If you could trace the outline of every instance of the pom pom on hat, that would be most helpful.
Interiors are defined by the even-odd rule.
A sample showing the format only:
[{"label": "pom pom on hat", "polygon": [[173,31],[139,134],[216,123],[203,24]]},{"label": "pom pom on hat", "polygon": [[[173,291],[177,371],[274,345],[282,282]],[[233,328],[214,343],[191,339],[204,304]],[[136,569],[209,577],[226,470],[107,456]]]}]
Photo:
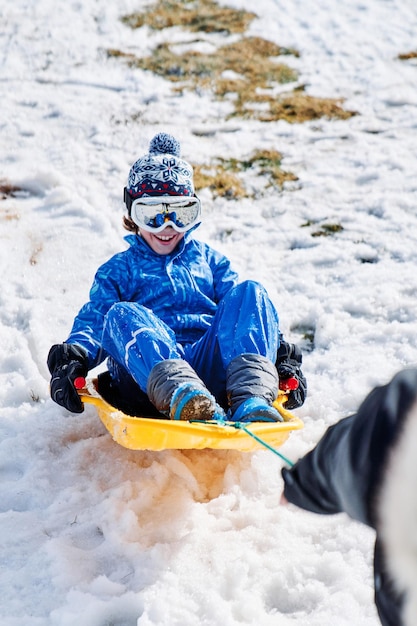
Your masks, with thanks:
[{"label": "pom pom on hat", "polygon": [[180,145],[179,141],[175,139],[172,135],[165,133],[158,133],[151,141],[149,147],[149,154],[172,154],[180,158]]},{"label": "pom pom on hat", "polygon": [[173,136],[166,133],[159,133],[152,138],[149,147],[149,153],[138,159],[133,165],[129,173],[126,191],[132,199],[144,196],[154,196],[169,195],[194,196],[193,169],[188,162],[180,158],[180,143]]}]

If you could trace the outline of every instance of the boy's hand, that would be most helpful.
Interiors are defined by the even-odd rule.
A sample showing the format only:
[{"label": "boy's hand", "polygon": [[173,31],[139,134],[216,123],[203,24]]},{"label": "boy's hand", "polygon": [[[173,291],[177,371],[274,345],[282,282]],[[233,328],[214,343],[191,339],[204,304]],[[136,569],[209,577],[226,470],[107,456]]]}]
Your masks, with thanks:
[{"label": "boy's hand", "polygon": [[294,379],[299,383],[297,388],[286,391],[287,399],[283,406],[290,411],[303,405],[307,394],[307,382],[301,370],[302,356],[300,349],[294,344],[290,344],[282,340],[277,354],[276,367],[280,382],[283,381],[285,387],[285,380]]},{"label": "boy's hand", "polygon": [[306,394],[306,381],[300,369],[292,366],[286,363],[278,364],[277,368],[279,380],[285,382],[286,379],[296,379],[298,382],[298,388],[285,392],[288,398],[284,404],[284,408],[291,410],[302,406],[305,400]]},{"label": "boy's hand", "polygon": [[52,346],[49,352],[47,362],[51,377],[50,388],[51,398],[59,405],[74,413],[80,413],[84,411],[84,406],[77,392],[74,382],[77,378],[84,378],[88,372],[88,362],[86,353],[80,346],[63,343]]}]

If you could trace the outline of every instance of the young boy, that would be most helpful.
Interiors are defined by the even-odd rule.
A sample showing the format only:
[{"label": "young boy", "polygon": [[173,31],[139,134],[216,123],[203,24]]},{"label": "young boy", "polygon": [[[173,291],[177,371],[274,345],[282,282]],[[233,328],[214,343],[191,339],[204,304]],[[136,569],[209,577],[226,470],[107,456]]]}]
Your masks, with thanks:
[{"label": "young boy", "polygon": [[168,416],[172,419],[210,419],[227,416],[230,420],[255,420],[278,421],[281,417],[272,405],[277,395],[279,383],[278,374],[283,378],[295,377],[300,386],[289,393],[287,408],[294,408],[304,403],[306,384],[300,369],[301,354],[297,347],[282,341],[277,313],[264,288],[253,280],[240,283],[228,259],[207,245],[191,238],[200,221],[201,205],[194,191],[192,167],[180,157],[180,145],[174,137],[161,132],[151,140],[149,153],[138,159],[131,168],[124,194],[127,212],[123,225],[135,234],[126,237],[131,248],[116,255],[98,269],[90,294],[90,301],[82,307],[75,319],[70,335],[64,343],[52,346],[48,356],[52,399],[72,412],[81,412],[83,408],[73,381],[107,359],[108,372],[99,376],[99,391],[114,405],[132,415]]}]

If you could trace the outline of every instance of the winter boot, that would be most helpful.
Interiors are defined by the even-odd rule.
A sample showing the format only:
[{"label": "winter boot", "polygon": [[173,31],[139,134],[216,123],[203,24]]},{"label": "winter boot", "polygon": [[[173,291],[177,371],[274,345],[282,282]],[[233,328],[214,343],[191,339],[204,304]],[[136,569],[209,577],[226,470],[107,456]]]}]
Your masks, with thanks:
[{"label": "winter boot", "polygon": [[159,411],[174,420],[209,420],[217,418],[224,418],[224,412],[216,403],[215,399],[210,393],[196,373],[188,363],[181,359],[168,359],[158,363],[152,369],[149,376],[147,386],[147,394],[149,398]]},{"label": "winter boot", "polygon": [[226,389],[230,408],[227,414],[227,419],[231,421],[240,421],[244,422],[261,421],[275,422],[284,420],[272,405],[278,394],[278,375],[274,364],[267,358],[257,354],[247,353],[235,357],[228,366],[226,374]]}]

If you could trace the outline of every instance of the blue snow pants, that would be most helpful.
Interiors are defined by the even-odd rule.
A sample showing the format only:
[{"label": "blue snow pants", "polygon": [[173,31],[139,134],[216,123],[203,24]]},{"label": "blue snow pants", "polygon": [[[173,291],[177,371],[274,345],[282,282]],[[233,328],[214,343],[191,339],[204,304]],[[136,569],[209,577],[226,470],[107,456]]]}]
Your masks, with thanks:
[{"label": "blue snow pants", "polygon": [[130,404],[134,403],[139,390],[146,394],[148,376],[154,366],[162,360],[182,358],[190,364],[220,405],[227,409],[226,388],[226,369],[233,358],[244,353],[254,353],[268,358],[275,363],[280,337],[278,314],[262,285],[253,281],[245,281],[232,288],[219,304],[211,325],[204,335],[194,343],[179,344],[174,332],[149,309],[137,303],[129,302],[116,303],[111,307],[106,316],[102,342],[103,347],[110,356],[107,366],[112,380],[113,389],[118,387]]}]

